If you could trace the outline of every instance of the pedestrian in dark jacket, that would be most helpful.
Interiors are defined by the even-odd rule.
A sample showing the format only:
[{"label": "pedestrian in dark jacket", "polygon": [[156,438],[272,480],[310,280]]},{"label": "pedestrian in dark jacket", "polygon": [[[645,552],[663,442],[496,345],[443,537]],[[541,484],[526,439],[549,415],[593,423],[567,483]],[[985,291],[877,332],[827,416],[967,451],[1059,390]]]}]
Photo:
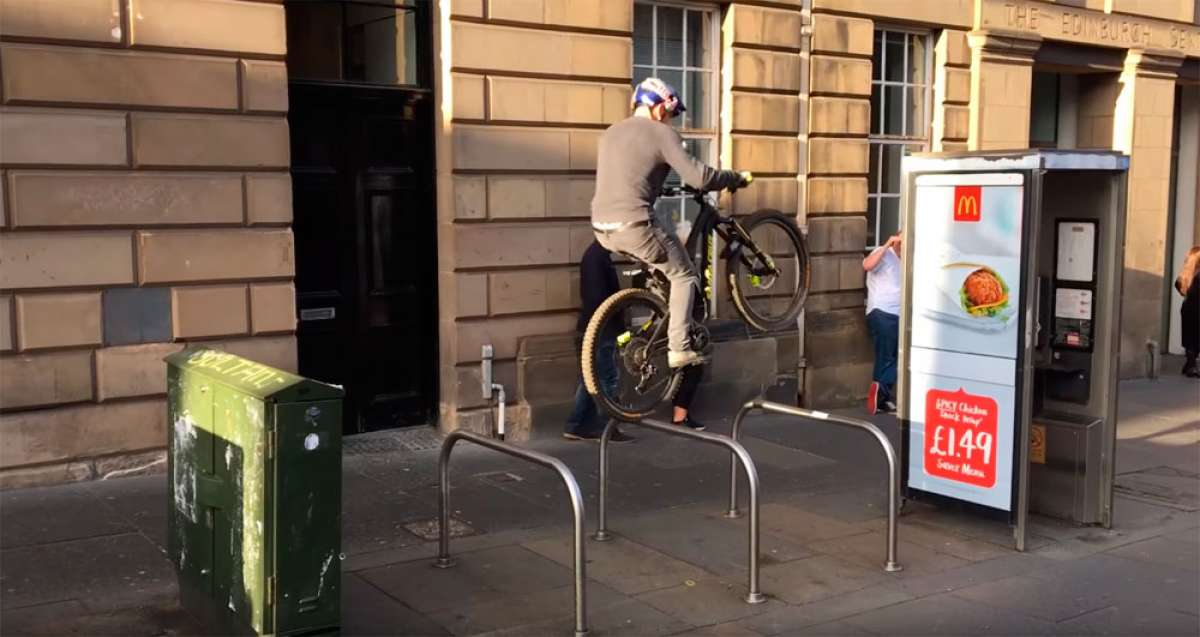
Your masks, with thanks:
[{"label": "pedestrian in dark jacket", "polygon": [[1187,377],[1200,378],[1200,369],[1197,364],[1197,358],[1200,353],[1200,246],[1195,246],[1189,250],[1180,273],[1175,282],[1175,288],[1185,298],[1181,308],[1182,332],[1182,345],[1187,355],[1182,372]]},{"label": "pedestrian in dark jacket", "polygon": [[[580,265],[580,281],[581,305],[576,327],[577,334],[581,337],[595,312],[604,301],[620,289],[618,279],[611,260],[611,253],[594,240],[583,255]],[[567,440],[598,440],[602,435],[606,422],[581,379],[576,389],[573,410],[566,423],[563,435]],[[613,345],[602,345],[597,358],[602,383],[615,385],[618,379],[614,363]],[[617,429],[610,437],[611,442],[627,442],[635,439]]]}]

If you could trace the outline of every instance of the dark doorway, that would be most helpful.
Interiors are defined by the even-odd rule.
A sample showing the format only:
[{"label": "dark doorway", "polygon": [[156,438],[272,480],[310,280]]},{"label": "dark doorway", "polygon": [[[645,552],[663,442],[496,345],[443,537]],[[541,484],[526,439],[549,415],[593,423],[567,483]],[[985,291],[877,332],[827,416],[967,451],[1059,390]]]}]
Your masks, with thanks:
[{"label": "dark doorway", "polygon": [[294,222],[296,241],[299,370],[303,375],[346,387],[344,432],[353,433],[427,423],[433,418],[437,402],[436,216],[434,190],[433,104],[428,72],[430,21],[426,3],[303,1],[286,2],[289,49],[288,62]]}]

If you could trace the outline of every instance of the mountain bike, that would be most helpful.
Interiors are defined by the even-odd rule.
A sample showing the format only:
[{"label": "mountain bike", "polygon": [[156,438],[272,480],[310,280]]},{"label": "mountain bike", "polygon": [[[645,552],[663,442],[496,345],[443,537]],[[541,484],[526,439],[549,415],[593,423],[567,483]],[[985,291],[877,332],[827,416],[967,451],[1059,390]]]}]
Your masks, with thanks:
[{"label": "mountain bike", "polygon": [[[693,349],[704,352],[711,344],[707,321],[714,292],[714,265],[723,261],[733,302],[740,316],[752,327],[765,332],[793,326],[809,290],[810,266],[806,242],[792,218],[774,210],[760,210],[740,219],[720,214],[705,192],[686,186],[664,188],[662,197],[690,197],[700,208],[684,246],[701,276],[692,314],[691,341]],[[604,301],[592,316],[584,335],[581,358],[582,372],[586,388],[602,408],[618,419],[637,420],[650,414],[661,402],[673,399],[682,379],[683,368],[673,369],[667,365],[668,298],[670,285],[665,276],[634,259],[638,268],[633,287],[621,290]],[[717,256],[714,234],[722,240],[723,248]]]}]

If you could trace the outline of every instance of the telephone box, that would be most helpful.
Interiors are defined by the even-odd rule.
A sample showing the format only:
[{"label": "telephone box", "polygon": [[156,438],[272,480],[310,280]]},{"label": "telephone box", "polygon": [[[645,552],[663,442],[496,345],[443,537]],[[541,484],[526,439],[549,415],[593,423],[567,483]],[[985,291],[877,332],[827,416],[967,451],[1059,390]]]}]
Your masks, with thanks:
[{"label": "telephone box", "polygon": [[1112,152],[1030,151],[917,154],[903,159],[903,213],[905,274],[900,334],[898,393],[905,497],[935,502],[958,501],[981,513],[1007,519],[1014,528],[1016,548],[1024,550],[1027,515],[1031,511],[1084,524],[1111,526],[1117,395],[1120,300],[1122,283],[1127,156]]}]

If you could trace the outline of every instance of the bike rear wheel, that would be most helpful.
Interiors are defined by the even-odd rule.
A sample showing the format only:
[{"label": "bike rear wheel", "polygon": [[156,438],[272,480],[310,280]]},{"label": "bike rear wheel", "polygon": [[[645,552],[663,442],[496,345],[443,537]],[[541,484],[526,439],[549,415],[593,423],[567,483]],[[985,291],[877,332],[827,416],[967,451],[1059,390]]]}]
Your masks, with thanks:
[{"label": "bike rear wheel", "polygon": [[744,246],[727,257],[727,269],[733,301],[745,320],[758,330],[769,331],[792,327],[803,306],[809,289],[811,270],[806,242],[792,218],[776,211],[760,211],[738,221],[762,256],[749,246]]},{"label": "bike rear wheel", "polygon": [[679,387],[683,375],[669,367],[667,360],[667,331],[668,313],[665,300],[645,289],[625,289],[609,297],[594,313],[584,334],[581,357],[582,374],[586,388],[600,407],[613,417],[624,420],[638,420],[650,414],[663,402],[673,398]]}]

